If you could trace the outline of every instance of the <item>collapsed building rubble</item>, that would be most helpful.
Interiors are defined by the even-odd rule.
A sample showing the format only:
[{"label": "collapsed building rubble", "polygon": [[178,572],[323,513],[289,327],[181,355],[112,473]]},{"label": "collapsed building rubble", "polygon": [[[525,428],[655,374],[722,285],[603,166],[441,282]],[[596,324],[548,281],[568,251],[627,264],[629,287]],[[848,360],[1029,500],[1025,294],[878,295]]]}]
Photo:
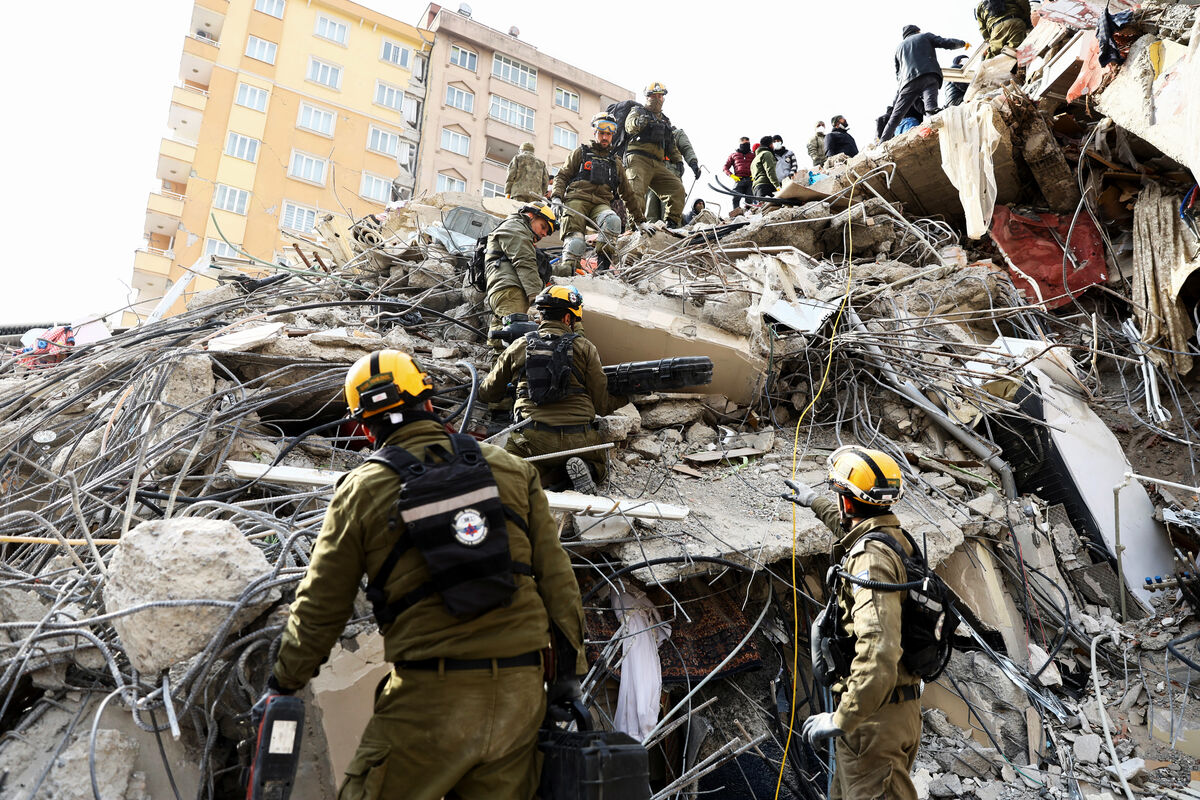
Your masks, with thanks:
[{"label": "collapsed building rubble", "polygon": [[[1200,669],[1196,372],[1200,244],[1180,205],[1200,166],[1194,124],[1200,85],[1200,23],[1192,5],[1149,4],[1117,41],[1127,61],[1094,75],[1095,2],[1051,0],[1017,58],[972,59],[968,103],[845,163],[789,203],[729,222],[627,236],[613,271],[568,277],[585,296],[588,333],[608,363],[700,354],[714,361],[711,385],[642,396],[602,421],[612,469],[602,497],[550,493],[585,599],[590,670],[584,685],[598,724],[633,732],[650,747],[654,796],[824,797],[829,764],[789,729],[825,706],[807,663],[809,622],[824,600],[831,534],[782,498],[784,477],[819,485],[828,453],[850,441],[894,454],[910,485],[897,514],[954,592],[965,622],[946,673],[924,688],[925,740],[913,774],[923,797],[1193,797],[1200,736],[1193,672]],[[71,348],[42,363],[17,355],[0,370],[0,788],[11,797],[223,797],[240,792],[248,757],[249,717],[338,474],[363,462],[369,444],[345,415],[340,390],[347,365],[384,346],[416,353],[441,388],[433,404],[448,424],[487,437],[472,385],[490,363],[482,298],[464,278],[465,253],[513,203],[441,194],[336,231],[328,219],[295,245],[299,263],[261,280],[252,263],[214,258],[221,286],[192,296],[185,313]],[[390,668],[364,599],[305,698],[310,708],[296,798],[330,798],[370,712],[375,685]]]}]

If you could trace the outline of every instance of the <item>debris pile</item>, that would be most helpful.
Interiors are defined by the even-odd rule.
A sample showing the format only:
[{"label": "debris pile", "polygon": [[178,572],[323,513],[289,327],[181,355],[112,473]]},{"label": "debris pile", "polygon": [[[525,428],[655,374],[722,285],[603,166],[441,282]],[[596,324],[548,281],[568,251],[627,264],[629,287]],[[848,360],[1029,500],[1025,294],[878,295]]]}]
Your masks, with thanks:
[{"label": "debris pile", "polygon": [[[581,290],[588,335],[608,364],[680,356],[711,357],[714,381],[699,391],[644,394],[601,422],[612,466],[601,496],[549,493],[585,599],[590,670],[583,686],[599,725],[623,729],[649,745],[656,798],[717,791],[722,796],[824,797],[829,762],[796,734],[802,719],[829,706],[808,665],[810,620],[823,605],[833,535],[810,514],[786,501],[784,478],[821,485],[828,454],[847,442],[882,450],[904,465],[907,488],[896,514],[955,594],[964,620],[945,674],[924,687],[925,737],[913,774],[923,797],[1187,797],[1200,736],[1193,672],[1200,669],[1197,376],[1200,239],[1188,197],[1200,168],[1194,101],[1200,89],[1200,24],[1193,6],[1160,3],[1139,9],[1115,40],[1123,65],[1098,66],[1094,2],[1050,0],[1018,56],[967,62],[968,100],[747,216],[625,236],[613,270],[556,278]],[[485,439],[499,423],[474,402],[474,385],[491,364],[484,300],[464,275],[474,243],[515,207],[510,201],[440,194],[339,229],[330,217],[296,242],[297,262],[288,268],[214,257],[218,288],[191,295],[187,312],[31,361],[23,352],[0,367],[0,766],[0,787],[18,797],[223,797],[242,791],[251,706],[261,690],[295,585],[303,575],[336,477],[370,453],[363,431],[346,418],[341,386],[348,364],[386,346],[416,354],[439,388],[433,405],[447,423]],[[311,707],[296,797],[332,797],[388,666],[362,597],[353,621],[305,696]]]}]

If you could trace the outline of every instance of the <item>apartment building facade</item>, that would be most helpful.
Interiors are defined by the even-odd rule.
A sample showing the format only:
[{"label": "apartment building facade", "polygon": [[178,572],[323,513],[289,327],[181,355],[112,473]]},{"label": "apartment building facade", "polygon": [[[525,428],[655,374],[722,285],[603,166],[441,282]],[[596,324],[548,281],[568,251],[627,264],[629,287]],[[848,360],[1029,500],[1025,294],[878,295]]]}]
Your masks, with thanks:
[{"label": "apartment building facade", "polygon": [[[430,34],[347,0],[195,0],[190,28],[184,39],[178,81],[172,92],[168,120],[169,135],[161,141],[155,172],[163,187],[149,197],[145,221],[146,246],[135,252],[132,284],[138,292],[137,305],[125,315],[124,324],[136,324],[195,265],[210,255],[250,255],[268,265],[287,257],[283,228],[309,234],[318,218],[329,212],[352,220],[382,209],[390,199],[394,180],[401,196],[412,196],[426,92]],[[189,291],[212,287],[212,280],[196,277]],[[170,310],[183,310],[182,298]]]},{"label": "apartment building facade", "polygon": [[430,3],[419,25],[434,42],[429,58],[428,96],[422,125],[423,137],[419,150],[416,194],[456,191],[503,197],[506,167],[523,142],[532,141],[539,156],[553,171],[579,142],[589,140],[591,116],[614,102],[633,98],[633,93],[604,79],[545,54],[519,38],[515,27],[506,34],[474,20],[465,4],[455,11]]}]

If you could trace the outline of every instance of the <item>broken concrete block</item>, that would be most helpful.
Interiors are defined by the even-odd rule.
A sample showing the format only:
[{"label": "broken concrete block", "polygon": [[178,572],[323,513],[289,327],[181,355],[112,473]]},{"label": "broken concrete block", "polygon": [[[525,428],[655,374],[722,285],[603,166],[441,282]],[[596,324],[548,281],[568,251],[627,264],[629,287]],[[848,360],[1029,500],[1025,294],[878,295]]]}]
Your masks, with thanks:
[{"label": "broken concrete block", "polygon": [[[152,435],[151,448],[176,436],[185,430],[196,426],[198,421],[207,416],[206,399],[212,396],[215,390],[215,381],[211,360],[206,354],[184,355],[172,364],[170,374],[163,386],[157,409],[157,425]],[[181,470],[187,460],[188,450],[177,450],[159,462],[157,469],[164,474],[172,474]]]},{"label": "broken concrete block", "polygon": [[1127,781],[1134,780],[1139,777],[1144,773],[1146,766],[1145,758],[1129,758],[1122,761],[1117,765],[1107,767],[1106,771],[1110,774],[1117,777],[1123,777]]},{"label": "broken concrete block", "polygon": [[975,793],[977,800],[1000,800],[1002,795],[1004,786],[1001,782],[995,781],[990,781],[980,785],[976,788]]},{"label": "broken concrete block", "polygon": [[230,283],[228,284],[220,285],[215,288],[196,293],[190,297],[186,304],[188,310],[192,311],[229,302],[245,296],[239,284]]},{"label": "broken concrete block", "polygon": [[629,536],[632,531],[632,525],[628,519],[620,516],[597,517],[584,515],[573,515],[572,519],[577,536],[580,541],[605,541],[621,539]]},{"label": "broken concrete block", "polygon": [[945,749],[934,753],[934,758],[944,772],[951,772],[963,778],[988,778],[998,774],[996,763],[1002,761],[998,752],[991,748],[985,750],[968,744],[960,749]]},{"label": "broken concrete block", "polygon": [[1087,764],[1095,764],[1099,762],[1102,741],[1100,735],[1092,733],[1080,736],[1075,742],[1073,746],[1074,755],[1077,762]]},{"label": "broken concrete block", "polygon": [[1004,501],[999,498],[994,492],[988,492],[967,502],[966,505],[975,513],[984,518],[994,518],[1003,515]]},{"label": "broken concrete block", "polygon": [[647,436],[641,436],[632,440],[629,445],[629,449],[647,459],[656,460],[662,456],[662,445],[658,440],[653,437]]},{"label": "broken concrete block", "polygon": [[930,796],[929,791],[929,787],[933,780],[933,776],[929,770],[923,767],[916,769],[912,776],[912,780],[919,800],[926,800]]},{"label": "broken concrete block", "polygon": [[707,445],[715,442],[717,438],[717,432],[712,428],[700,422],[696,422],[687,428],[684,439],[691,445]]},{"label": "broken concrete block", "polygon": [[963,796],[963,787],[961,779],[953,773],[945,773],[934,780],[929,786],[929,796],[935,798],[959,798]]},{"label": "broken concrete block", "polygon": [[688,400],[667,400],[640,411],[642,428],[652,430],[675,425],[685,425],[695,422],[701,418],[704,412],[704,405],[698,401]]},{"label": "broken concrete block", "polygon": [[1028,647],[1030,658],[1030,671],[1035,673],[1046,665],[1039,678],[1040,683],[1045,687],[1062,686],[1063,681],[1058,667],[1044,650],[1036,644],[1031,642]]},{"label": "broken concrete block", "polygon": [[[262,552],[247,541],[235,525],[227,521],[191,518],[177,518],[144,522],[125,535],[112,556],[104,592],[106,612],[113,613],[158,600],[212,599],[236,602],[250,583],[272,569]],[[150,608],[114,619],[112,623],[133,666],[145,675],[152,675],[200,652],[225,621],[229,613],[226,608],[181,606]],[[238,613],[231,631],[236,631],[281,597],[277,588],[250,598]]]},{"label": "broken concrete block", "polygon": [[618,414],[598,418],[598,427],[603,442],[615,442],[624,441],[632,434],[640,430],[640,417],[635,418]]},{"label": "broken concrete block", "polygon": [[[146,797],[142,795],[131,796],[127,793],[139,747],[137,742],[116,730],[102,729],[97,731],[95,767],[97,784],[101,790],[101,797],[128,800]],[[78,734],[73,743],[60,754],[37,795],[35,800],[93,800],[89,763],[90,744],[88,734]]]}]

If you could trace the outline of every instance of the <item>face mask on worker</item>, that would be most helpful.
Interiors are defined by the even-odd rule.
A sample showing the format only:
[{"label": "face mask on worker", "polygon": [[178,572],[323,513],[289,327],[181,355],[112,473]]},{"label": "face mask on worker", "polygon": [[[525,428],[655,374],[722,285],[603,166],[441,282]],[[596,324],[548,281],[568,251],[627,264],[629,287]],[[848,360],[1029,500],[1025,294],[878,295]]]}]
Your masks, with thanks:
[{"label": "face mask on worker", "polygon": [[775,152],[782,152],[785,150],[783,142],[776,142],[772,145]]},{"label": "face mask on worker", "polygon": [[844,120],[840,120],[835,127],[835,129],[843,131],[848,130],[848,123]]},{"label": "face mask on worker", "polygon": [[646,106],[651,112],[658,113],[662,111],[664,103],[664,95],[659,94],[649,95]]},{"label": "face mask on worker", "polygon": [[751,151],[751,146],[749,142],[742,142],[738,148],[738,152],[744,154],[749,154]]}]

